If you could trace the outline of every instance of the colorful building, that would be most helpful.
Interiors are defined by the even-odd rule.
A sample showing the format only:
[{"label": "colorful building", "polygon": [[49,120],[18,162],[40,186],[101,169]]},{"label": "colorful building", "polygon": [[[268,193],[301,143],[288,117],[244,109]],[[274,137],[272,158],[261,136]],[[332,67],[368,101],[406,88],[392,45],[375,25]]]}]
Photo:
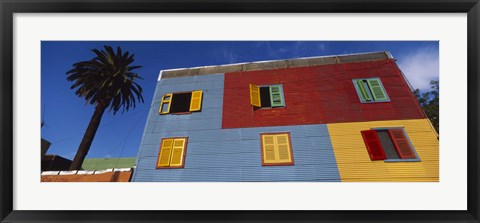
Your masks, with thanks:
[{"label": "colorful building", "polygon": [[[50,155],[46,154],[42,160],[41,182],[130,182],[136,159],[131,157],[127,158],[88,158],[84,160],[81,170],[74,170],[72,171],[68,170],[72,161],[56,155]],[[51,162],[44,162],[44,159]]]},{"label": "colorful building", "polygon": [[308,181],[338,182],[343,181],[439,181],[439,146],[438,135],[419,106],[407,81],[388,51],[362,54],[317,57],[167,70],[160,73],[137,159],[132,181],[141,182],[194,182],[217,181],[221,182]]}]

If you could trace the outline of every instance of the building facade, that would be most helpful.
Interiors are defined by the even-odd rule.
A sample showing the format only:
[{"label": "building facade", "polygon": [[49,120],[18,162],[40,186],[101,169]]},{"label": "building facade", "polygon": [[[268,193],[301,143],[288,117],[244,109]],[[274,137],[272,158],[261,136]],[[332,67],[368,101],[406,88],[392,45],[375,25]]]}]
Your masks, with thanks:
[{"label": "building facade", "polygon": [[392,56],[387,51],[361,54],[318,57],[169,70],[165,70],[160,73],[137,159],[132,181],[139,182],[194,182],[217,181],[221,182],[310,181],[334,182],[347,181],[438,181],[438,135],[421,109],[407,82]]},{"label": "building facade", "polygon": [[56,155],[52,155],[46,154],[42,159],[42,163],[41,182],[130,182],[133,172],[136,159],[134,157],[130,158],[88,158],[84,160],[81,170],[74,170],[72,171],[68,170],[72,162],[72,161]]}]

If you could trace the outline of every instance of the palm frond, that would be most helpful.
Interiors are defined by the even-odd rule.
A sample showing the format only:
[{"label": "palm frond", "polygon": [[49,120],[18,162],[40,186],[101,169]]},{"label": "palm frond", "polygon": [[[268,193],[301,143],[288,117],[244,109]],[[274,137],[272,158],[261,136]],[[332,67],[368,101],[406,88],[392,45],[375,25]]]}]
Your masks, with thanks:
[{"label": "palm frond", "polygon": [[67,80],[73,82],[70,89],[74,89],[77,96],[84,98],[87,104],[97,105],[101,103],[106,106],[116,114],[120,109],[127,112],[131,107],[135,108],[137,101],[143,103],[142,89],[139,84],[134,81],[137,79],[144,80],[139,74],[131,72],[131,71],[142,67],[129,65],[134,62],[134,54],[130,54],[128,51],[124,52],[118,46],[116,51],[110,46],[104,46],[104,50],[92,49],[92,52],[96,55],[91,60],[74,63],[72,69],[66,72],[67,76]]}]

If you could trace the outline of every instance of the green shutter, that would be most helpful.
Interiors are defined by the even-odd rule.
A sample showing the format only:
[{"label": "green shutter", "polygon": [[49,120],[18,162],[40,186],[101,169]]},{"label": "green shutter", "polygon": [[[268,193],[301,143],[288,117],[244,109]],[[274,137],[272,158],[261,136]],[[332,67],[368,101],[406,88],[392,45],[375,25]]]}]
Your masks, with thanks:
[{"label": "green shutter", "polygon": [[363,80],[356,80],[355,83],[356,83],[358,92],[361,98],[361,101],[371,101],[371,98],[366,89],[364,85]]},{"label": "green shutter", "polygon": [[367,82],[370,89],[372,93],[375,100],[376,101],[383,101],[388,100],[387,96],[382,86],[381,85],[380,79],[367,79]]},{"label": "green shutter", "polygon": [[280,85],[271,85],[273,86],[269,86],[270,95],[271,107],[278,107],[285,106],[285,104],[283,98],[283,93],[282,86]]}]

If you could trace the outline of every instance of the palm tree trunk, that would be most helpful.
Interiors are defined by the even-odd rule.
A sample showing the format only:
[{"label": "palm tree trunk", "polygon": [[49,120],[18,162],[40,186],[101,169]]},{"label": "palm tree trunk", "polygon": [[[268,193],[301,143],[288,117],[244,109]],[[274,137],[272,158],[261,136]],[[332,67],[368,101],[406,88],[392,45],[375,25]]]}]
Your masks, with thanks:
[{"label": "palm tree trunk", "polygon": [[80,144],[76,154],[72,163],[69,169],[70,170],[80,170],[84,160],[87,155],[94,138],[98,128],[101,121],[101,119],[106,108],[106,106],[102,104],[98,104],[95,108],[95,110],[90,122],[87,128],[83,138]]}]

